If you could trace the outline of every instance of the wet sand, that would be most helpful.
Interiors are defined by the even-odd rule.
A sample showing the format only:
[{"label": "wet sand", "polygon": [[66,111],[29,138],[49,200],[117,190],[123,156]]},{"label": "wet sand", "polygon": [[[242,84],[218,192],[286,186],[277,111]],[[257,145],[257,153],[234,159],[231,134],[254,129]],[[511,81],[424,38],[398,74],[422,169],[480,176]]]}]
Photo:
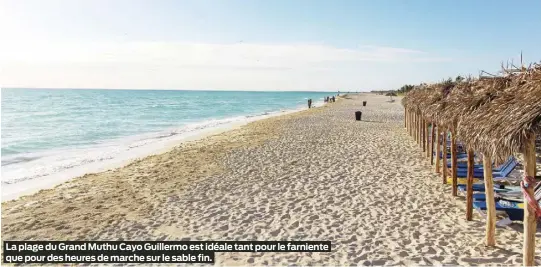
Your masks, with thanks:
[{"label": "wet sand", "polygon": [[[441,180],[403,127],[403,108],[398,100],[390,104],[388,97],[370,94],[349,95],[323,107],[258,121],[238,129],[181,145],[166,153],[138,160],[122,168],[76,178],[57,187],[12,201],[2,203],[2,240],[330,240],[333,244],[333,253],[216,253],[217,265],[425,265],[522,264],[522,225],[518,224],[497,228],[497,248],[487,248],[483,245],[485,222],[476,212],[472,222],[465,221],[465,200],[451,196],[451,186],[441,184]],[[362,122],[354,121],[354,110],[363,110]],[[541,251],[541,234],[537,235],[537,251]],[[367,107],[361,108],[363,99],[368,101]]]}]

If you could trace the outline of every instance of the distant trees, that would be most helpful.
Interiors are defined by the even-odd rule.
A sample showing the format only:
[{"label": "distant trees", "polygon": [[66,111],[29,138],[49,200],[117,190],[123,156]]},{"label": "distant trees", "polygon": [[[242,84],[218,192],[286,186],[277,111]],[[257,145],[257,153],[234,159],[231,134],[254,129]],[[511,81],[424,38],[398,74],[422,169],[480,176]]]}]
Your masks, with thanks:
[{"label": "distant trees", "polygon": [[406,93],[410,91],[414,88],[414,85],[405,85],[401,87],[401,88],[397,91],[401,93]]},{"label": "distant trees", "polygon": [[[446,80],[442,81],[443,84],[447,86],[445,87],[452,87],[454,84],[459,83],[465,80],[465,78],[459,75],[454,79],[451,77],[450,77]],[[394,91],[398,93],[404,94],[414,89],[415,86],[413,85],[405,84],[407,85],[403,85],[400,89],[396,90]],[[427,84],[425,83],[421,83],[420,86],[424,86]]]},{"label": "distant trees", "polygon": [[[414,89],[416,85],[405,84],[400,88],[396,90],[386,90],[388,91],[380,90],[382,91],[374,90],[371,92],[375,93],[383,94],[387,93],[391,93],[393,92],[399,94],[404,94]],[[461,82],[465,80],[465,78],[459,75],[455,78],[450,77],[446,80],[442,81],[443,84],[447,85],[447,87],[451,87],[455,84]],[[428,84],[424,83],[421,83],[420,86],[425,86]]]}]

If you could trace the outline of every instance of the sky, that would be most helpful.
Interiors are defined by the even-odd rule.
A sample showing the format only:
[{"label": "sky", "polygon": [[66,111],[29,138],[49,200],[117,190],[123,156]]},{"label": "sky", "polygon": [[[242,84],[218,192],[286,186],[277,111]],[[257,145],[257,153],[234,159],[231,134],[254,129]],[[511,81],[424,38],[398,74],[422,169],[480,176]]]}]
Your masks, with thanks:
[{"label": "sky", "polygon": [[371,0],[326,0],[19,0],[0,0],[0,87],[63,88],[230,90],[364,91],[397,89],[406,84],[418,84],[422,82],[436,82],[449,77],[479,75],[480,69],[494,73],[501,69],[502,62],[520,62],[521,50],[526,63],[541,61],[541,0],[525,0],[518,3],[506,0]]}]

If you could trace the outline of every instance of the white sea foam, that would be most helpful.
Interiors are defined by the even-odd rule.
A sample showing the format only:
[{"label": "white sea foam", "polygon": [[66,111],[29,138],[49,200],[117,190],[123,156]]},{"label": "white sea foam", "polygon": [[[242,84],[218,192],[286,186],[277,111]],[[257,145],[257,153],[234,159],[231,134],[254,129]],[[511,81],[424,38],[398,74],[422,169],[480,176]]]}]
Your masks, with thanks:
[{"label": "white sea foam", "polygon": [[[270,117],[294,112],[306,109],[304,105],[291,110],[285,110],[273,112],[265,112],[261,114],[209,120],[187,124],[175,129],[170,129],[156,133],[133,136],[97,145],[67,149],[27,154],[19,154],[14,157],[2,157],[2,201],[10,200],[39,191],[41,189],[49,188],[75,177],[90,173],[100,172],[122,166],[135,159],[163,152],[180,143],[186,141],[195,140],[210,135],[226,131],[233,128],[241,126],[253,121]],[[314,106],[324,105],[322,101],[317,101]]]}]

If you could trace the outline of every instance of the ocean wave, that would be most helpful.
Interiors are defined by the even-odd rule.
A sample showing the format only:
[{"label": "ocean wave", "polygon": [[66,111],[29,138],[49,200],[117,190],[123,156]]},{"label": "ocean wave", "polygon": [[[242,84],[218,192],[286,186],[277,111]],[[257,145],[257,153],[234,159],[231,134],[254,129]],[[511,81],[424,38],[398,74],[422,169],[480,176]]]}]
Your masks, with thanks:
[{"label": "ocean wave", "polygon": [[1,164],[1,166],[6,166],[12,164],[31,161],[40,158],[37,156],[22,156],[16,155],[18,156],[7,157],[2,159]]},{"label": "ocean wave", "polygon": [[124,162],[149,155],[189,136],[197,136],[201,131],[210,130],[235,123],[247,123],[274,114],[280,113],[280,111],[264,112],[257,114],[219,119],[213,119],[185,124],[179,127],[154,133],[131,136],[90,146],[67,149],[63,149],[6,157],[2,157],[2,184],[15,184],[19,182],[42,178],[47,176],[60,174],[73,176],[101,170],[104,164]]}]

